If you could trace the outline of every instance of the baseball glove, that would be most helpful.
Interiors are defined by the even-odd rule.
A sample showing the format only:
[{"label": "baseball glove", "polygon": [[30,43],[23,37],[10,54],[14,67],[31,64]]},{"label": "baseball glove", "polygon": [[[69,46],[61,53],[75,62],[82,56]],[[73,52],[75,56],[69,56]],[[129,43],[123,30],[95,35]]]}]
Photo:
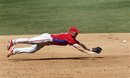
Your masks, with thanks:
[{"label": "baseball glove", "polygon": [[94,47],[96,48],[92,48],[92,51],[99,54],[102,50],[102,48],[100,47]]}]

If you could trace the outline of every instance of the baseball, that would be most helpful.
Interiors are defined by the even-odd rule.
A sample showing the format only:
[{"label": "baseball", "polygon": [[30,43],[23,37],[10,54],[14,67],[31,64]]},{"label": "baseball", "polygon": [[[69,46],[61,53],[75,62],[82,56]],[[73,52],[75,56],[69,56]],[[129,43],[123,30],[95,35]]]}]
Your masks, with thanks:
[{"label": "baseball", "polygon": [[122,41],[125,43],[128,41],[124,40]]}]

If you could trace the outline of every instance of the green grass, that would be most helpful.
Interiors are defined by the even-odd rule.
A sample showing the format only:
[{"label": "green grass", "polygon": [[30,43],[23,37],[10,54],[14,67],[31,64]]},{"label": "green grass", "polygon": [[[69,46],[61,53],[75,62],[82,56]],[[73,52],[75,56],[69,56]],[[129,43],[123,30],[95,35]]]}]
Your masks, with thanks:
[{"label": "green grass", "polygon": [[115,33],[126,32],[124,33],[130,32],[130,0],[0,0],[0,33],[1,35],[18,34],[40,34],[46,32],[50,33],[54,33],[65,32],[71,26],[77,26],[82,32],[83,33],[106,33],[117,32]]}]

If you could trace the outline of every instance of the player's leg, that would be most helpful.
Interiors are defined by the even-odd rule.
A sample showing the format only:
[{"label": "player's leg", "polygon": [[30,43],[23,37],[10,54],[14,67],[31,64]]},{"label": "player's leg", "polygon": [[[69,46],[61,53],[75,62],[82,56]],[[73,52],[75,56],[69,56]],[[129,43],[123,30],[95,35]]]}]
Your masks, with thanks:
[{"label": "player's leg", "polygon": [[52,39],[50,35],[51,34],[45,33],[41,35],[36,37],[30,38],[22,38],[14,39],[13,42],[15,44],[39,44],[47,42],[51,42],[52,40]]},{"label": "player's leg", "polygon": [[42,44],[35,44],[30,47],[18,48],[14,48],[12,47],[7,56],[8,57],[10,57],[12,55],[24,53],[33,53],[39,50],[43,47],[45,46]]},{"label": "player's leg", "polygon": [[14,46],[16,44],[27,44],[29,39],[30,38],[20,38],[16,39],[13,39],[15,40],[11,39],[9,40],[7,46],[7,50],[11,50],[9,49]]},{"label": "player's leg", "polygon": [[34,37],[30,39],[29,38],[29,43],[32,44],[38,44],[45,43],[52,42],[52,37],[49,35],[51,34],[45,33],[39,36],[35,37]]},{"label": "player's leg", "polygon": [[52,42],[52,36],[51,38],[50,34],[46,33],[44,34],[43,34],[39,36],[31,38],[20,38],[14,39],[10,39],[7,46],[7,50],[11,50],[9,49],[16,44],[38,44],[45,43]]},{"label": "player's leg", "polygon": [[33,53],[39,50],[43,47],[45,46],[42,44],[35,44],[30,47],[18,48],[14,48],[14,51],[13,49],[14,54],[29,53]]}]

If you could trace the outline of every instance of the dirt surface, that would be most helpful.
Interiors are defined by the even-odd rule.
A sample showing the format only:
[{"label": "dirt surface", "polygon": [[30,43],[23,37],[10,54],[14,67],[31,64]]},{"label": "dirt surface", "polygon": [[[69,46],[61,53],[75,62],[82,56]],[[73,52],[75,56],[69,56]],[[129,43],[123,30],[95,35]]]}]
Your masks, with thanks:
[{"label": "dirt surface", "polygon": [[[79,34],[77,38],[80,41],[86,45],[90,48],[98,46],[102,46],[103,50],[101,54],[89,55],[84,54],[75,49],[71,46],[47,46],[43,48],[37,52],[33,54],[20,54],[14,55],[9,58],[6,58],[7,52],[6,47],[8,39],[13,38],[31,37],[38,36],[36,35],[22,35],[0,36],[0,78],[130,78],[130,33],[112,33],[108,34]],[[20,46],[15,46],[18,47],[24,47],[29,45],[18,45]],[[125,40],[128,42],[123,42],[123,40]]]}]

